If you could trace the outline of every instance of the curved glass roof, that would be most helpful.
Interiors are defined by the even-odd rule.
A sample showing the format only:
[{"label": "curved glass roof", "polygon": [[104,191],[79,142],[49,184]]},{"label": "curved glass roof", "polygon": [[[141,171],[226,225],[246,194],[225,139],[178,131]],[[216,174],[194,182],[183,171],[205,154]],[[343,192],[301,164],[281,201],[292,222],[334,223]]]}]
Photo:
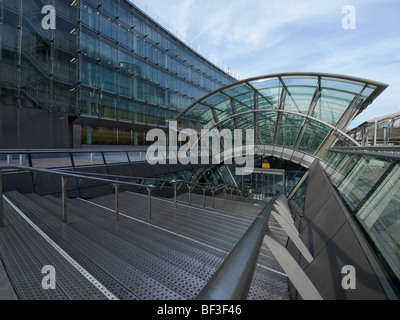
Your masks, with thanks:
[{"label": "curved glass roof", "polygon": [[356,141],[346,134],[345,131],[350,122],[380,95],[389,86],[383,83],[347,76],[322,73],[281,73],[247,79],[223,87],[205,96],[190,106],[177,117],[178,126],[182,128],[203,129],[254,129],[256,144],[277,146],[286,148],[290,150],[321,158],[330,147],[340,139],[351,145],[359,145]]}]

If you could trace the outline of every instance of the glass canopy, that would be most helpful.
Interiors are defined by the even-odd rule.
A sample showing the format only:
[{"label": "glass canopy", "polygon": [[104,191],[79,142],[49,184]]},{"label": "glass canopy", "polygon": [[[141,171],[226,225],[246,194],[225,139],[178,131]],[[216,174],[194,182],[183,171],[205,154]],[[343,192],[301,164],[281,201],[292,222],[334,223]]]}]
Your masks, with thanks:
[{"label": "glass canopy", "polygon": [[221,88],[207,95],[190,106],[177,117],[179,128],[191,128],[196,130],[216,128],[220,130],[227,129],[255,129],[255,144],[260,145],[271,145],[281,147],[315,157],[322,158],[328,149],[340,140],[346,145],[359,145],[357,141],[347,135],[345,130],[352,120],[368,106],[378,96],[386,89],[388,85],[369,80],[340,75],[320,73],[282,73],[243,80]]}]

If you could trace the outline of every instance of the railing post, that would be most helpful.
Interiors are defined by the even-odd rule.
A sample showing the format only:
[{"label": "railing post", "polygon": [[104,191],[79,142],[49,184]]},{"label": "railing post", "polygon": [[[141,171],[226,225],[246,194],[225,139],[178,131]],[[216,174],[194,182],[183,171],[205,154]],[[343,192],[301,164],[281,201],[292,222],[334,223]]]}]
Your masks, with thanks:
[{"label": "railing post", "polygon": [[212,196],[212,208],[215,208],[215,197],[214,196],[216,191],[215,190],[211,190]]},{"label": "railing post", "polygon": [[2,175],[2,170],[0,170],[0,227],[4,227],[4,217],[3,200],[3,192]]},{"label": "railing post", "polygon": [[227,187],[225,187],[224,190],[224,201],[226,204],[227,197],[226,199],[227,194],[226,191]]},{"label": "railing post", "polygon": [[67,178],[63,176],[61,176],[62,184],[62,220],[65,224],[67,221],[67,190],[66,186]]},{"label": "railing post", "polygon": [[172,183],[174,184],[174,207],[177,208],[177,184],[176,182]]},{"label": "railing post", "polygon": [[148,191],[148,218],[150,221],[152,217],[151,216],[151,193],[153,186],[151,185],[145,189],[149,190]]},{"label": "railing post", "polygon": [[115,219],[118,223],[119,219],[119,189],[120,185],[116,184],[114,184],[115,192]]},{"label": "railing post", "polygon": [[189,193],[189,204],[191,207],[191,186],[188,184],[185,185],[187,186]]},{"label": "railing post", "polygon": [[206,189],[204,188],[202,188],[203,192],[203,208],[205,208],[205,195]]}]

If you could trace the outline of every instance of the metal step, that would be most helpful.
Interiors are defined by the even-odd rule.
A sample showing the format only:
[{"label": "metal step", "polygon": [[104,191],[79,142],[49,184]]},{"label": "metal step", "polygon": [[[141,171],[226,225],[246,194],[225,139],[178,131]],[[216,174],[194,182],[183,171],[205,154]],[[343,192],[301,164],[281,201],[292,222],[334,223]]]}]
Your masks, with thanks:
[{"label": "metal step", "polygon": [[[69,264],[65,263],[65,259],[36,232],[10,205],[6,200],[4,204],[6,225],[0,230],[0,254],[14,289],[19,299],[24,300],[63,300],[74,299],[79,300],[83,299],[88,300],[92,299],[99,300],[107,298],[102,294],[73,267]],[[45,275],[41,273],[43,267],[50,264],[56,268],[57,272],[57,284],[55,290],[44,290],[42,286],[42,280]]]},{"label": "metal step", "polygon": [[[179,204],[175,209],[173,201],[164,199],[153,198],[152,204],[153,218],[149,221],[144,213],[147,209],[147,197],[129,192],[122,192],[119,197],[119,209],[121,213],[126,215],[135,219],[139,219],[165,229],[219,249],[224,251],[227,256],[253,221],[255,219],[233,213],[229,215],[222,211],[186,206]],[[257,268],[249,295],[249,299],[288,299],[287,286],[287,278],[283,270],[267,246],[265,245],[261,250]],[[114,209],[114,196],[104,196],[90,201],[108,209],[111,213]],[[273,230],[282,233],[282,239],[287,240],[287,236],[283,230]]]},{"label": "metal step", "polygon": [[[153,213],[151,222],[147,220],[147,200],[146,196],[125,192],[120,194],[120,220],[115,223],[114,204],[114,196],[101,197],[90,202],[82,199],[68,199],[68,221],[64,224],[61,219],[61,200],[51,196],[42,197],[34,194],[22,195],[16,192],[9,192],[4,195],[35,225],[105,288],[119,299],[169,300],[194,299],[212,276],[251,223],[253,218],[236,214],[228,215],[224,212],[209,211],[199,208],[189,208],[185,205],[175,209],[172,202],[154,198],[152,202]],[[6,207],[6,227],[0,230],[1,256],[12,283],[20,299],[103,299],[108,298],[71,266],[59,252],[53,248],[7,202]],[[263,247],[248,299],[288,299],[287,286],[287,278],[268,250]],[[53,265],[57,271],[57,285],[59,291],[43,290],[40,285],[43,276],[40,271],[44,264]]]}]

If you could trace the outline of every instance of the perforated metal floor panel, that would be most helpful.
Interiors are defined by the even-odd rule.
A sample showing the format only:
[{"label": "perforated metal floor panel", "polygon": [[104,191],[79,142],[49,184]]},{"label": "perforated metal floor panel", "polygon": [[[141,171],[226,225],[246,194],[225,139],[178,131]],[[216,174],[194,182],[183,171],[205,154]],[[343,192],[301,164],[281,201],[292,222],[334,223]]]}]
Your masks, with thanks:
[{"label": "perforated metal floor panel", "polygon": [[[235,212],[213,211],[190,207],[181,203],[176,209],[170,200],[154,198],[152,202],[152,219],[147,221],[147,197],[126,192],[120,194],[120,221],[114,222],[114,196],[108,196],[93,200],[93,203],[79,199],[68,200],[68,220],[65,225],[61,220],[61,200],[50,196],[42,197],[33,194],[24,196],[16,192],[8,192],[5,196],[63,250],[82,266],[87,272],[119,299],[167,300],[194,299],[209,280],[247,229],[257,214],[248,212],[244,215]],[[75,269],[34,230],[21,217],[13,208],[5,204],[6,226],[0,230],[0,254],[15,291],[20,299],[104,299],[108,298]],[[248,299],[256,300],[267,299],[288,299],[287,278],[267,248],[263,246]],[[57,290],[44,290],[41,286],[42,277],[41,270],[44,265],[53,265],[57,271]]]}]

